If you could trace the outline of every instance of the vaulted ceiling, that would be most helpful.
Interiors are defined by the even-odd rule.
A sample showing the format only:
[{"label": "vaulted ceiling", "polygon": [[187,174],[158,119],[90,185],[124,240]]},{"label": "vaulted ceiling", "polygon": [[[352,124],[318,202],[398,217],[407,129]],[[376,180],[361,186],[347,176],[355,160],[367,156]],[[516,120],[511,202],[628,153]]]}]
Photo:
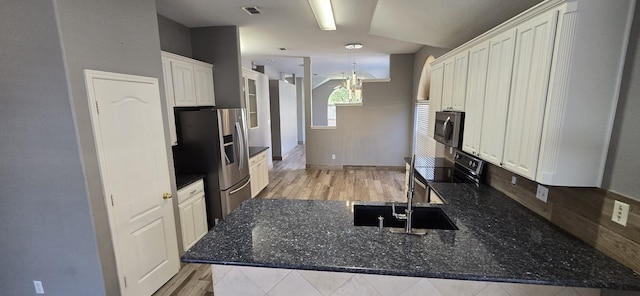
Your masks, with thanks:
[{"label": "vaulted ceiling", "polygon": [[[364,48],[357,50],[356,59],[358,72],[369,78],[388,78],[388,54],[416,53],[423,45],[446,48],[454,48],[542,1],[540,0],[520,0],[516,1],[488,0],[331,0],[338,30],[321,32],[307,0],[156,0],[158,13],[190,28],[210,26],[234,25],[239,27],[241,51],[243,58],[253,61],[259,65],[266,65],[280,72],[302,76],[302,57],[309,56],[312,60],[314,74],[320,77],[336,78],[349,71],[348,52],[344,45],[355,42],[364,44]],[[244,6],[258,6],[261,15],[250,15],[240,8]]]}]

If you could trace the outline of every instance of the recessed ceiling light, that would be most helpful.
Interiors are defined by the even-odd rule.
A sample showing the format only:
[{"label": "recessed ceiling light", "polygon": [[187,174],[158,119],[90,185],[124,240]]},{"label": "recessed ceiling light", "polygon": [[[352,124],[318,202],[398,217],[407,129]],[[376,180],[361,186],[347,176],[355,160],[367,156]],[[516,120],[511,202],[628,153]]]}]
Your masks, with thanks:
[{"label": "recessed ceiling light", "polygon": [[257,6],[245,6],[241,8],[250,15],[257,15],[261,14],[261,12]]}]

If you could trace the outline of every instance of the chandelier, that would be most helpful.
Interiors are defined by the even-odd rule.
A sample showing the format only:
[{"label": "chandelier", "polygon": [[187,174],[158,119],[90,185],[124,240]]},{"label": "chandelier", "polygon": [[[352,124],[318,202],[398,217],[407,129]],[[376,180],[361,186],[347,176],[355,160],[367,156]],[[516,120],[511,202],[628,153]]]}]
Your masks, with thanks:
[{"label": "chandelier", "polygon": [[361,102],[362,80],[357,76],[356,61],[355,50],[363,47],[363,45],[359,43],[350,43],[345,46],[349,51],[349,66],[350,64],[349,74],[342,83],[342,87],[346,88],[348,95],[348,100],[351,102]]}]

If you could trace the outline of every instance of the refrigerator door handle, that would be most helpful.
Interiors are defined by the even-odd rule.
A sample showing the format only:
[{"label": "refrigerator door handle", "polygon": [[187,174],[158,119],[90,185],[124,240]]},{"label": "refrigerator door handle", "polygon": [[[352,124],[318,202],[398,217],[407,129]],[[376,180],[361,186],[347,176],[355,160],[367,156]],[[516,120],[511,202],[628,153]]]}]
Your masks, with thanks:
[{"label": "refrigerator door handle", "polygon": [[240,169],[243,168],[245,159],[244,160],[245,154],[244,150],[245,152],[244,141],[245,141],[244,137],[243,130],[241,127],[239,122],[235,122],[236,133],[237,133],[239,140],[239,146],[238,144],[239,151],[238,156],[239,154],[239,161],[238,165]]},{"label": "refrigerator door handle", "polygon": [[247,186],[247,184],[248,186],[251,180],[249,179],[248,179],[245,184],[244,184],[240,187],[234,190],[229,192],[229,195],[232,195],[237,192],[241,190]]}]

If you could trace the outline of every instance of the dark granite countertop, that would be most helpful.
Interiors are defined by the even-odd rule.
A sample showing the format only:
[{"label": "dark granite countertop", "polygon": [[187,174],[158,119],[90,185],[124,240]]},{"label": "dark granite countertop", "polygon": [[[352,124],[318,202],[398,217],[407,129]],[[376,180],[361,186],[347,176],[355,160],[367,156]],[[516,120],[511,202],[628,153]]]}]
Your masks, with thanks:
[{"label": "dark granite countertop", "polygon": [[268,147],[263,147],[249,146],[249,156],[250,158],[270,148]]},{"label": "dark granite countertop", "polygon": [[615,289],[640,290],[640,276],[591,247],[561,230],[496,190],[486,186],[449,183],[432,183],[433,189],[450,203],[441,206],[460,230],[431,230],[424,237],[378,231],[377,227],[353,227],[352,202],[328,201],[251,199],[246,201],[214,228],[181,258],[184,262],[349,272],[436,278],[474,280]]},{"label": "dark granite countertop", "polygon": [[204,179],[204,175],[200,175],[194,174],[196,175],[176,175],[176,182],[177,190],[179,190],[192,183],[200,179]]}]

